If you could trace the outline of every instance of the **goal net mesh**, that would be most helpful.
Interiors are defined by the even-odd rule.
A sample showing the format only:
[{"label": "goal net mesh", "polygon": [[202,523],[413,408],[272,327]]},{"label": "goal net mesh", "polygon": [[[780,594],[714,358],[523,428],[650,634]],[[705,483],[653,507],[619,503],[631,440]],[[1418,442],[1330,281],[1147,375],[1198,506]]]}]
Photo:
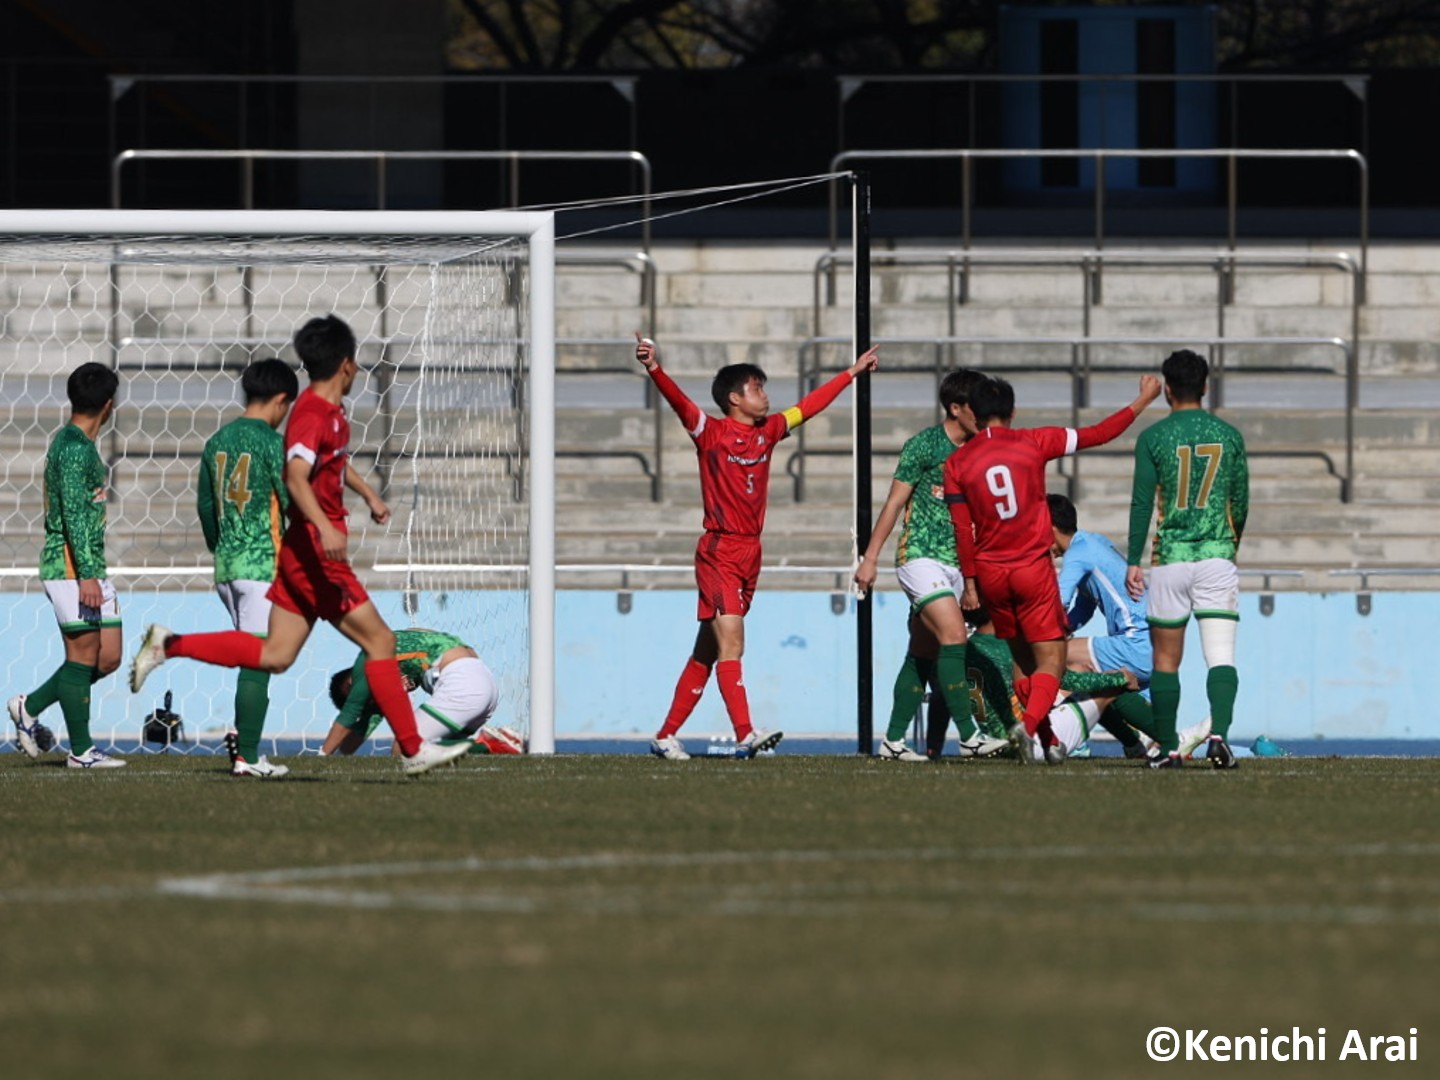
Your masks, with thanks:
[{"label": "goal net mesh", "polygon": [[[362,372],[348,400],[354,466],[391,506],[389,523],[375,525],[356,496],[350,495],[350,558],[382,614],[393,628],[421,627],[452,632],[474,646],[498,678],[503,696],[493,722],[528,728],[527,469],[526,408],[529,271],[525,238],[483,240],[413,237],[0,237],[0,628],[10,644],[3,664],[5,695],[33,690],[63,661],[62,639],[36,573],[43,534],[44,463],[48,442],[67,420],[66,377],[80,363],[98,361],[114,367],[121,379],[115,415],[96,442],[110,473],[106,556],[120,599],[128,660],[140,632],[152,620],[182,631],[228,629],[228,617],[212,587],[210,560],[196,515],[197,471],[204,441],[243,408],[238,375],[251,361],[275,355],[295,365],[291,336],[310,317],[335,312],[355,329]],[[135,698],[124,684],[124,668],[94,686],[91,729],[102,748],[134,751],[148,715],[170,694],[185,736],[172,750],[215,749],[233,722],[234,672],[187,662],[165,665]],[[358,650],[322,624],[287,674],[273,678],[264,747],[271,754],[318,748],[336,711],[328,699],[329,674],[352,665]],[[64,722],[57,706],[40,718],[64,739]],[[389,750],[389,731],[382,725],[370,747]]]}]

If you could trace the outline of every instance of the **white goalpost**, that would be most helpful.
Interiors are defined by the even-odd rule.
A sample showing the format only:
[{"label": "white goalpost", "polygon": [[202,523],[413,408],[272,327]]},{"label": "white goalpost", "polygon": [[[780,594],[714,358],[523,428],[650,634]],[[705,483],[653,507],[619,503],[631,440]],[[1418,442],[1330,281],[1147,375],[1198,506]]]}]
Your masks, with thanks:
[{"label": "white goalpost", "polygon": [[[0,613],[0,630],[14,646],[0,668],[7,694],[32,690],[61,660],[61,642],[38,580],[45,449],[66,416],[65,378],[80,363],[99,360],[121,373],[116,416],[97,442],[110,474],[107,534],[109,572],[119,591],[128,655],[145,621],[161,621],[180,630],[225,629],[225,614],[210,588],[210,561],[194,512],[199,447],[241,408],[238,374],[251,361],[275,354],[294,363],[289,338],[305,319],[334,312],[355,328],[363,373],[348,403],[356,468],[387,498],[393,517],[384,527],[351,512],[351,560],[392,627],[421,626],[455,633],[477,648],[501,683],[502,701],[494,722],[523,728],[532,754],[555,752],[554,215],[548,212],[93,211],[0,211]],[[352,662],[356,649],[335,634],[319,629],[294,669],[273,680],[266,738],[314,748],[329,727],[328,674]],[[229,720],[233,678],[213,667],[177,663],[155,676],[185,722],[189,746],[217,745]],[[132,749],[156,701],[129,696],[121,674],[95,685],[91,728],[102,747]],[[64,736],[58,712],[41,718]]]}]

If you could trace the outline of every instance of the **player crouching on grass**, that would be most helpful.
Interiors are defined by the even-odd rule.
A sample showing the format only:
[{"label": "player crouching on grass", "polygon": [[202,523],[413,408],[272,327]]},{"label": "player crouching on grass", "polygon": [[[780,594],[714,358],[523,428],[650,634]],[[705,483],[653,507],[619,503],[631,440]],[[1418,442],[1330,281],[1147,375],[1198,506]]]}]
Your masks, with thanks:
[{"label": "player crouching on grass", "polygon": [[[483,752],[510,754],[524,753],[523,739],[510,728],[485,726],[498,704],[498,689],[495,678],[474,649],[453,635],[424,628],[396,631],[397,660],[406,690],[421,688],[431,697],[416,713],[417,730],[425,741],[448,745],[457,741],[471,743]],[[353,755],[373,732],[381,718],[365,674],[365,657],[362,651],[351,668],[334,673],[330,681],[330,697],[339,712],[319,753]]]},{"label": "player crouching on grass", "polygon": [[655,343],[637,333],[636,357],[681,421],[696,446],[704,512],[703,529],[695,554],[699,628],[692,653],[677,683],[671,707],[651,745],[653,755],[680,762],[690,758],[676,733],[695,708],[713,669],[737,739],[737,756],[749,758],[780,743],[783,732],[754,729],[743,680],[744,617],[749,609],[761,567],[761,536],[767,507],[773,448],[793,430],[831,404],[859,373],[875,370],[878,361],[875,347],[862,354],[853,365],[781,413],[771,415],[764,370],[752,364],[727,365],[715,375],[711,395],[724,416],[717,421],[694,404],[659,365]]},{"label": "player crouching on grass", "polygon": [[278,673],[288,670],[319,619],[327,620],[364,651],[370,689],[401,747],[404,773],[415,776],[466,754],[468,746],[441,747],[421,739],[396,660],[395,638],[347,560],[348,538],[342,485],[362,495],[377,525],[389,521],[390,509],[349,464],[350,426],[342,404],[358,375],[356,337],[346,323],[333,315],[309,320],[295,335],[294,347],[311,381],[292,408],[285,435],[285,482],[290,498],[290,524],[282,539],[276,578],[268,594],[272,606],[265,640],[240,631],[177,635],[162,625],[148,627],[129,674],[132,692],[138,692],[149,674],[171,657],[188,657],[212,664]]}]

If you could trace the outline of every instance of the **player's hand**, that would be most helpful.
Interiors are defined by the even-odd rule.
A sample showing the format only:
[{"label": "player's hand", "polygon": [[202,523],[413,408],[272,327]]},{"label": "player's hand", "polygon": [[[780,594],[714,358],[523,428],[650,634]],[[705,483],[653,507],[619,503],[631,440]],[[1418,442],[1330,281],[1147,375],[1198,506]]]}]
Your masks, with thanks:
[{"label": "player's hand", "polygon": [[416,684],[409,676],[403,676],[402,674],[401,681],[402,686],[407,692],[414,691]]},{"label": "player's hand", "polygon": [[1162,388],[1161,380],[1156,376],[1147,374],[1140,378],[1140,393],[1136,403],[1141,403],[1141,410],[1159,398]]},{"label": "player's hand", "polygon": [[373,522],[380,525],[387,524],[391,516],[391,511],[387,504],[377,495],[371,500],[367,500],[367,505]]},{"label": "player's hand", "polygon": [[98,611],[104,603],[103,592],[98,579],[81,579],[78,584],[78,603],[83,608],[90,608]]},{"label": "player's hand", "polygon": [[1139,566],[1129,566],[1126,575],[1126,588],[1131,598],[1137,601],[1143,597],[1145,592],[1145,581],[1143,571]]},{"label": "player's hand", "polygon": [[347,534],[326,521],[325,525],[316,528],[322,551],[326,558],[336,561],[344,561],[347,556]]},{"label": "player's hand", "polygon": [[1126,689],[1130,691],[1138,691],[1140,688],[1137,675],[1133,672],[1125,668],[1120,668],[1120,672],[1126,676]]},{"label": "player's hand", "polygon": [[867,556],[862,558],[854,574],[853,579],[862,598],[870,592],[877,578],[878,574],[876,563]]},{"label": "player's hand", "polygon": [[644,337],[640,331],[634,331],[636,342],[635,358],[648,370],[653,369],[658,363],[658,352],[655,342],[651,339]]},{"label": "player's hand", "polygon": [[852,377],[858,376],[861,372],[874,371],[878,365],[878,346],[873,346],[858,358],[849,370]]},{"label": "player's hand", "polygon": [[982,606],[978,591],[973,579],[966,579],[960,600],[961,612],[969,612],[978,610]]}]

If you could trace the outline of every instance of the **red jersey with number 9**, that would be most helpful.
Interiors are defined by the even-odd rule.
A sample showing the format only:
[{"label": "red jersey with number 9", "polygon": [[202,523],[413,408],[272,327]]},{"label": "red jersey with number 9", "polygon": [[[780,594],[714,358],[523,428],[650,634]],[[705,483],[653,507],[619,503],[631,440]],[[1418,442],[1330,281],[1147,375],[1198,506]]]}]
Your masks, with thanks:
[{"label": "red jersey with number 9", "polygon": [[977,562],[1016,564],[1046,555],[1053,543],[1051,519],[1046,499],[1045,467],[1049,460],[1072,454],[1080,447],[1076,429],[1053,427],[1026,429],[988,427],[949,456],[944,467],[944,486],[947,503],[964,502],[974,526]]}]

